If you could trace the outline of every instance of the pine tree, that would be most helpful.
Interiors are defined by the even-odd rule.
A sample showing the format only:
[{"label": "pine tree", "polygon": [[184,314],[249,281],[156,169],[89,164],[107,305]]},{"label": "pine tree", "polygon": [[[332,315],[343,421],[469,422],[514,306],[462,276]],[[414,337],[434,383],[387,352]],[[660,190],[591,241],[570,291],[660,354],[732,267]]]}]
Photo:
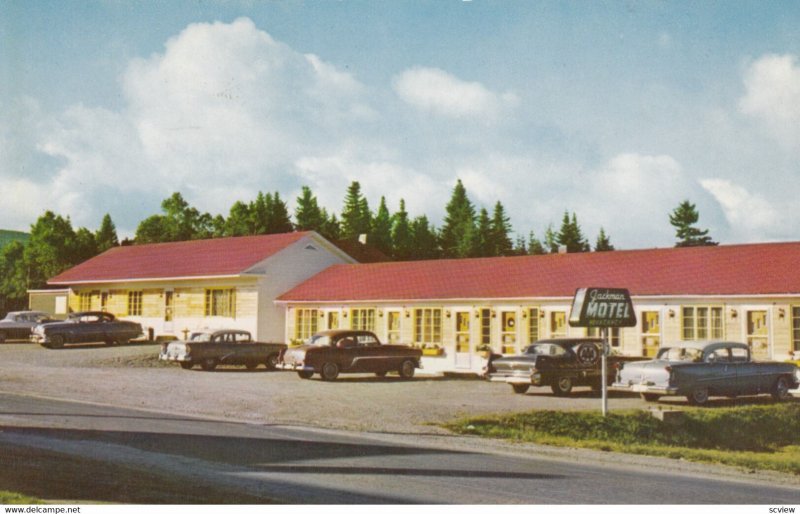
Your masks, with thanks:
[{"label": "pine tree", "polygon": [[693,226],[699,221],[699,214],[696,209],[695,205],[686,200],[677,206],[670,215],[670,222],[676,229],[676,237],[678,240],[675,246],[680,247],[707,246],[717,246],[719,243],[713,241],[711,237],[707,235],[709,230],[701,230]]},{"label": "pine tree", "polygon": [[611,251],[615,250],[614,246],[610,242],[610,240],[604,230],[601,226],[594,249],[596,252]]},{"label": "pine tree", "polygon": [[559,245],[556,234],[551,223],[547,228],[545,234],[544,242],[545,248],[549,253],[559,253]]},{"label": "pine tree", "polygon": [[276,191],[273,196],[266,195],[267,201],[268,221],[266,234],[288,233],[293,231],[293,227],[286,203],[280,198],[280,194]]},{"label": "pine tree", "polygon": [[510,255],[514,252],[510,235],[512,229],[509,218],[506,216],[505,211],[500,201],[497,201],[494,207],[493,215],[491,221],[491,235],[490,239],[491,249],[490,255],[501,256]]},{"label": "pine tree", "polygon": [[371,216],[366,198],[362,196],[359,182],[353,181],[348,188],[343,209],[341,215],[342,219],[341,224],[341,234],[344,239],[353,239],[357,238],[362,234],[368,234],[370,231],[370,226]]},{"label": "pine tree", "polygon": [[296,200],[297,204],[295,211],[295,228],[299,231],[308,231],[312,230],[321,233],[327,220],[323,210],[319,207],[317,199],[312,193],[308,186],[303,186],[301,195]]},{"label": "pine tree", "polygon": [[385,197],[382,196],[378,210],[373,220],[369,237],[368,242],[386,255],[391,255],[392,251],[392,219],[386,204]]},{"label": "pine tree", "polygon": [[454,257],[466,257],[470,255],[473,247],[472,239],[474,238],[475,226],[475,209],[467,196],[466,190],[459,178],[446,208],[446,214],[441,232],[440,241],[443,256],[447,258]]},{"label": "pine tree", "polygon": [[323,208],[322,212],[325,220],[320,233],[322,236],[331,241],[336,241],[342,239],[341,230],[341,225],[335,213],[332,213],[329,218],[327,215],[327,211]]},{"label": "pine tree", "polygon": [[512,250],[512,255],[520,256],[523,255],[527,255],[528,253],[526,241],[522,235],[518,235],[514,243]]},{"label": "pine tree", "polygon": [[585,252],[590,250],[589,243],[585,239],[578,223],[576,215],[573,213],[571,219],[569,213],[565,211],[560,231],[556,238],[557,243],[562,247],[566,247],[566,251],[570,253]]},{"label": "pine tree", "polygon": [[[547,253],[546,249],[540,240],[536,238],[534,233],[532,230],[529,234],[528,243],[528,254],[533,255],[543,255]],[[548,229],[550,231],[551,237],[554,237],[552,230]]]},{"label": "pine tree", "polygon": [[109,214],[107,212],[101,221],[101,225],[95,235],[95,238],[98,252],[103,252],[111,248],[119,245],[119,242],[115,226]]},{"label": "pine tree", "polygon": [[392,256],[394,260],[402,261],[411,259],[414,252],[414,247],[412,241],[412,235],[407,213],[405,209],[405,201],[401,198],[399,210],[393,215],[392,238],[392,247],[393,249]]},{"label": "pine tree", "polygon": [[495,242],[493,238],[494,234],[492,223],[485,208],[481,208],[475,228],[472,240],[472,248],[469,254],[470,257],[480,257],[497,256],[497,249],[494,243]]},{"label": "pine tree", "polygon": [[426,216],[422,215],[415,218],[411,224],[411,245],[414,250],[411,258],[415,260],[428,260],[438,258],[439,254],[437,243],[437,235],[434,227],[430,226],[429,222]]}]

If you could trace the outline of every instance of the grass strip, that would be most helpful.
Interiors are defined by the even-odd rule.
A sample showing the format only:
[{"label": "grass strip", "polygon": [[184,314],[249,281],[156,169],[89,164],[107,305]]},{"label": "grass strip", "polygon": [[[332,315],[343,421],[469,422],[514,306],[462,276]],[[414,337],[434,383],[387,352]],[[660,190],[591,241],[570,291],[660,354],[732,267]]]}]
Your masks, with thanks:
[{"label": "grass strip", "polygon": [[44,504],[40,499],[14,492],[0,490],[0,504],[5,505],[21,505]]},{"label": "grass strip", "polygon": [[643,410],[618,411],[603,417],[599,412],[539,411],[462,419],[443,425],[454,432],[542,444],[657,456],[730,465],[753,470],[771,470],[800,475],[800,402],[769,405],[711,409],[686,409],[681,424],[664,423]]}]

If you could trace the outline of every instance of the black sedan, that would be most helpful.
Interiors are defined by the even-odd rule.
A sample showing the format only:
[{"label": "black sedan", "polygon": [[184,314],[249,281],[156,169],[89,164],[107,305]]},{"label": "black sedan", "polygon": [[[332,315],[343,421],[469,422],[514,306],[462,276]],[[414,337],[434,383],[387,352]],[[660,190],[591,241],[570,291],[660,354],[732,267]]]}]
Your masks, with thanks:
[{"label": "black sedan", "polygon": [[108,345],[119,344],[124,344],[142,335],[142,328],[140,324],[135,322],[118,320],[111,313],[95,311],[71,313],[66,321],[38,325],[32,330],[31,340],[48,348],[60,348],[66,344],[97,342],[102,342]]}]

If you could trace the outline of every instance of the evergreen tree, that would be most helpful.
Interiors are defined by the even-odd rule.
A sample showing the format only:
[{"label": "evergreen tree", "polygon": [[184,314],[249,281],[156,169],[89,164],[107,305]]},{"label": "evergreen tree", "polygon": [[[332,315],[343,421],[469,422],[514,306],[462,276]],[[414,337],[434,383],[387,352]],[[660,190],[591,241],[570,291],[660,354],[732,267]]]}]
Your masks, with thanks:
[{"label": "evergreen tree", "polygon": [[331,241],[336,241],[341,239],[341,225],[335,213],[332,213],[329,218],[325,209],[323,207],[323,217],[326,219],[321,229],[320,235]]},{"label": "evergreen tree", "polygon": [[559,246],[566,247],[566,252],[571,253],[584,252],[589,251],[590,248],[582,233],[575,214],[570,218],[569,213],[565,211],[560,231],[556,237],[556,240]]},{"label": "evergreen tree", "polygon": [[393,215],[392,238],[392,249],[393,247],[392,258],[395,260],[402,261],[411,259],[415,250],[413,246],[411,228],[409,222],[408,215],[405,209],[405,201],[401,198],[399,210]]},{"label": "evergreen tree", "polygon": [[357,238],[362,234],[368,234],[370,231],[370,226],[371,216],[366,198],[362,197],[360,183],[354,180],[348,188],[343,209],[341,215],[342,219],[341,224],[341,234],[344,239],[353,239]]},{"label": "evergreen tree", "polygon": [[261,235],[270,233],[272,222],[273,199],[271,194],[264,194],[259,190],[255,200],[246,206],[246,212],[243,208],[242,213],[245,217],[248,231],[244,234],[239,235]]},{"label": "evergreen tree", "polygon": [[472,253],[475,228],[475,209],[467,196],[466,191],[460,179],[453,190],[451,197],[446,207],[446,214],[440,236],[440,244],[444,258],[459,257],[467,257]]},{"label": "evergreen tree", "polygon": [[552,224],[549,224],[545,232],[544,240],[544,244],[545,248],[548,253],[558,253],[559,249],[559,245],[557,240],[557,236],[553,228]]},{"label": "evergreen tree", "polygon": [[515,241],[514,245],[512,249],[512,255],[520,256],[528,253],[526,241],[522,235],[518,235]]},{"label": "evergreen tree", "polygon": [[276,191],[272,196],[266,194],[266,204],[268,215],[268,221],[265,234],[271,234],[293,232],[293,227],[286,203],[280,198],[280,194]]},{"label": "evergreen tree", "polygon": [[385,197],[382,196],[378,210],[373,220],[368,242],[375,247],[388,256],[392,254],[392,231],[393,225],[392,218],[386,205]]},{"label": "evergreen tree", "polygon": [[594,249],[596,252],[611,251],[615,250],[614,246],[610,242],[610,240],[604,230],[601,226]]},{"label": "evergreen tree", "polygon": [[312,230],[321,233],[326,222],[327,218],[323,210],[319,207],[317,199],[312,193],[308,186],[303,186],[301,195],[296,199],[297,205],[295,211],[295,228],[299,231],[307,231]]},{"label": "evergreen tree", "polygon": [[719,243],[713,241],[711,237],[707,235],[709,230],[701,230],[693,226],[699,221],[699,215],[695,205],[685,200],[674,209],[670,215],[670,222],[676,229],[676,237],[678,240],[675,246],[680,247],[707,246],[717,246]]},{"label": "evergreen tree", "polygon": [[[528,254],[533,255],[543,255],[547,253],[547,251],[542,243],[535,235],[533,231],[529,232],[528,245]],[[555,237],[550,228],[548,228],[550,233],[551,239]]]},{"label": "evergreen tree", "polygon": [[119,242],[115,226],[109,214],[107,212],[103,218],[100,227],[96,233],[95,238],[98,252],[103,252],[111,248],[119,245]]},{"label": "evergreen tree", "polygon": [[494,237],[493,225],[485,208],[481,208],[472,238],[472,247],[469,256],[474,257],[480,257],[497,256],[497,249],[494,243]]},{"label": "evergreen tree", "polygon": [[411,224],[411,246],[414,250],[413,254],[411,258],[415,260],[428,260],[438,258],[439,254],[437,244],[437,235],[434,227],[430,226],[429,221],[425,215],[415,217]]},{"label": "evergreen tree", "polygon": [[499,200],[495,205],[491,222],[491,233],[490,242],[491,248],[490,255],[501,256],[510,255],[514,252],[510,235],[512,229],[509,218],[506,215],[502,204]]}]

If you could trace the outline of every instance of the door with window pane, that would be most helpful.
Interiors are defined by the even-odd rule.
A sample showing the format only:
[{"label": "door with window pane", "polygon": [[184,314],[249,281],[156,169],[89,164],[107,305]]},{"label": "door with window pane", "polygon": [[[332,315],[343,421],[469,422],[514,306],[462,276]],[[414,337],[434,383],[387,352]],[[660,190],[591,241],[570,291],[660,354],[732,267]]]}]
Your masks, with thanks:
[{"label": "door with window pane", "polygon": [[401,320],[400,311],[387,311],[386,315],[387,323],[387,344],[400,344],[401,335],[400,320]]},{"label": "door with window pane", "polygon": [[660,320],[660,313],[657,311],[643,311],[641,314],[641,331],[642,355],[646,357],[654,358],[656,355],[660,346],[661,335]]},{"label": "door with window pane", "polygon": [[472,350],[470,328],[470,313],[467,311],[456,311],[454,314],[455,329],[456,361],[456,367],[460,369],[467,369],[471,368]]},{"label": "door with window pane", "polygon": [[750,347],[752,357],[756,360],[769,360],[769,339],[768,314],[766,310],[747,311],[747,343]]},{"label": "door with window pane", "polygon": [[501,314],[501,352],[505,355],[515,355],[517,352],[517,335],[516,312],[512,311],[503,311]]}]

